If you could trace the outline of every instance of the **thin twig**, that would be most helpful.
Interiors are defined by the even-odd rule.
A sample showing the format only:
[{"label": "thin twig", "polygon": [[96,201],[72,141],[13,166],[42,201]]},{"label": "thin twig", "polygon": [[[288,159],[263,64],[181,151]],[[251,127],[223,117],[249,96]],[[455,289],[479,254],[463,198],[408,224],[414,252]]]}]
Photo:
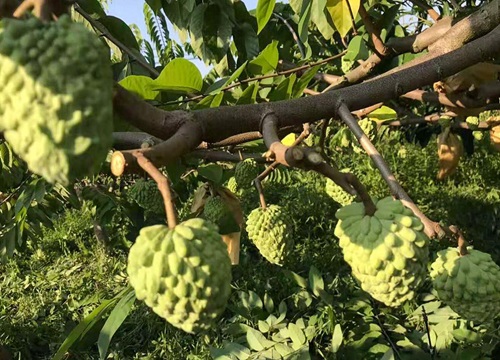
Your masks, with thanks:
[{"label": "thin twig", "polygon": [[158,77],[160,73],[153,67],[136,55],[126,46],[122,42],[117,39],[108,31],[106,27],[96,20],[89,14],[80,7],[78,3],[75,3],[74,6],[75,11],[81,15],[96,29],[102,33],[107,39],[118,47],[121,51],[125,53],[139,65],[148,71],[152,75],[155,77]]},{"label": "thin twig", "polygon": [[[251,78],[245,79],[230,85],[221,88],[221,91],[226,91],[250,82],[263,80],[266,79],[299,72],[313,67],[319,65],[326,63],[341,57],[346,54],[347,50],[345,51],[314,63],[307,64],[302,66],[278,72],[271,74],[258,76]],[[184,103],[192,101],[200,100],[210,95],[208,94],[203,94],[186,99],[173,101],[164,103],[161,105],[171,105]]]},{"label": "thin twig", "polygon": [[177,224],[177,219],[175,207],[172,199],[169,181],[167,177],[161,172],[158,169],[143,153],[137,151],[132,154],[137,158],[137,162],[142,169],[146,172],[157,182],[158,188],[162,195],[166,212],[168,227],[173,230]]},{"label": "thin twig", "polygon": [[260,178],[256,178],[253,182],[255,187],[257,190],[259,194],[259,199],[261,207],[264,211],[267,207],[267,205],[265,199],[263,188],[260,180],[258,179]]},{"label": "thin twig", "polygon": [[297,45],[302,58],[305,58],[305,53],[303,45],[299,37],[293,28],[285,18],[284,18],[280,15],[276,13],[271,14],[283,22],[288,29],[292,35],[293,38]]},{"label": "thin twig", "polygon": [[422,314],[425,326],[428,339],[429,347],[429,351],[432,360],[435,358],[435,349],[432,345],[429,323],[426,311],[424,306],[422,306]]}]

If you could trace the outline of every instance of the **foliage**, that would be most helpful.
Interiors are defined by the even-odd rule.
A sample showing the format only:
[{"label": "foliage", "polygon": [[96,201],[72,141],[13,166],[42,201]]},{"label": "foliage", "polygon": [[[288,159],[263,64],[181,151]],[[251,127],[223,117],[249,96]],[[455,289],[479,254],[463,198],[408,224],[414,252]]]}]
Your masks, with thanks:
[{"label": "foliage", "polygon": [[[248,229],[241,228],[240,264],[232,267],[232,291],[226,309],[213,326],[196,335],[184,333],[155,314],[151,308],[135,298],[126,273],[128,255],[142,229],[156,224],[166,231],[164,211],[156,185],[137,175],[110,176],[110,162],[90,155],[84,156],[93,166],[72,157],[70,166],[80,166],[84,173],[68,177],[52,166],[50,173],[35,170],[32,159],[24,157],[5,124],[13,119],[4,115],[7,102],[2,102],[0,153],[0,355],[4,345],[18,358],[141,359],[145,358],[214,359],[434,359],[478,359],[499,357],[499,319],[480,324],[462,318],[441,300],[428,276],[414,298],[397,308],[387,307],[363,291],[345,260],[335,230],[338,223],[335,214],[341,206],[330,194],[326,178],[316,172],[279,167],[262,182],[268,208],[280,208],[279,220],[285,220],[294,243],[287,251],[285,267],[269,263],[250,238]],[[113,75],[113,80],[160,110],[200,110],[225,106],[266,103],[303,97],[306,87],[312,94],[326,89],[323,74],[341,78],[375,53],[372,32],[361,18],[366,11],[383,42],[416,34],[429,25],[420,6],[381,1],[333,0],[294,0],[287,3],[259,0],[256,10],[249,11],[243,1],[220,0],[144,1],[144,17],[150,42],[133,26],[128,26],[120,19],[106,14],[100,0],[77,1],[87,18],[72,10],[72,18],[100,36],[90,36],[95,44],[108,46],[111,61],[78,60],[93,53],[77,46],[82,37],[68,38],[69,63],[62,60],[52,43],[41,44],[25,30],[21,42],[5,41],[8,30],[3,19],[0,36],[1,60],[30,59],[36,74],[38,63],[31,42],[51,55],[42,70],[47,72],[50,84],[76,80],[70,90],[81,89],[69,105],[85,100],[106,101],[106,127],[92,122],[92,129],[107,136],[111,119],[117,131],[134,127],[110,116],[110,89],[85,96],[92,86],[81,88],[78,76],[89,73]],[[495,150],[495,136],[476,136],[487,111],[467,120],[474,133],[452,119],[395,128],[389,121],[403,121],[444,109],[437,105],[395,98],[358,121],[413,200],[428,217],[447,225],[457,223],[475,250],[491,254],[491,265],[500,263],[500,250],[497,245],[500,234],[500,159]],[[246,218],[259,204],[259,193],[250,184],[262,169],[253,159],[237,163],[207,161],[188,154],[160,169],[171,181],[172,194],[181,222],[201,215],[199,189],[210,189],[211,196],[220,195],[224,184],[235,190]],[[326,128],[312,123],[307,145],[323,153],[327,161],[340,169],[349,169],[366,187],[370,195],[380,199],[391,195],[383,179],[348,127],[332,120]],[[48,123],[60,115],[38,116],[29,112],[35,105],[44,112],[50,105],[32,102],[20,93],[10,91],[18,85],[6,78],[4,93],[18,98],[8,102],[24,106],[16,121],[27,127],[35,125],[23,116],[36,116],[38,134],[23,126],[22,135],[32,142],[42,139],[42,133],[56,133],[76,149],[82,140]],[[439,182],[438,137],[451,134],[455,148],[463,144],[464,154],[459,161],[453,154],[454,174]],[[256,140],[221,148],[225,155],[251,153],[254,159],[269,151],[262,140]],[[406,53],[387,59],[374,69],[373,75],[397,68],[421,54]],[[473,10],[470,2],[458,1],[460,10],[443,2],[430,2],[444,15],[456,15]],[[448,238],[430,243],[431,259],[443,248],[455,245]],[[195,56],[214,68],[204,77],[187,56]],[[35,166],[65,165],[52,156],[44,156]],[[59,22],[44,25],[32,18],[23,23],[49,28]],[[301,129],[293,129],[291,137],[282,141],[290,145]],[[179,35],[180,42],[172,40],[168,25]],[[300,71],[282,71],[289,66],[303,66]],[[240,128],[236,121],[224,125],[232,130]],[[13,46],[22,46],[25,52],[9,52]],[[109,137],[98,145],[108,151]],[[41,151],[60,143],[48,141]],[[214,227],[210,234],[220,243]],[[323,61],[346,50],[345,55]],[[61,75],[58,60],[66,70]],[[1,66],[2,77],[9,69]],[[139,254],[138,262],[147,260]]]}]

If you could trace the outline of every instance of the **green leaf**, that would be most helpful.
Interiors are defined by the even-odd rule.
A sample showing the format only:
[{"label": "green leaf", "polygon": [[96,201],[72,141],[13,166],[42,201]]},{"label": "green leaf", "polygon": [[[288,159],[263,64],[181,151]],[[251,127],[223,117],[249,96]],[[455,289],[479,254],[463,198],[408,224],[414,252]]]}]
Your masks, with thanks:
[{"label": "green leaf", "polygon": [[78,324],[70,333],[66,338],[59,348],[57,352],[51,360],[60,360],[65,358],[67,352],[79,339],[83,338],[86,333],[96,324],[109,309],[117,303],[118,298],[112,298],[114,299],[104,301],[93,311]]},{"label": "green leaf", "polygon": [[256,99],[258,91],[259,90],[258,83],[255,82],[249,86],[245,89],[240,97],[236,103],[236,105],[248,104],[252,104],[256,103]]},{"label": "green leaf", "polygon": [[294,280],[297,285],[302,288],[305,289],[307,288],[307,280],[296,273],[292,271],[286,270],[285,271],[285,275],[291,279]]},{"label": "green leaf", "polygon": [[153,100],[157,98],[160,93],[151,89],[154,85],[154,80],[149,77],[145,76],[135,75],[131,75],[121,80],[119,83],[122,86],[126,89],[136,94],[145,100]]},{"label": "green leaf", "polygon": [[351,28],[353,24],[349,8],[350,7],[355,18],[359,10],[360,0],[327,0],[326,8],[331,17],[334,24],[341,37],[345,37]]},{"label": "green leaf", "polygon": [[306,340],[305,336],[303,332],[296,324],[292,323],[291,322],[288,326],[289,334],[290,337],[293,342],[293,347],[296,349],[300,348],[305,342]]},{"label": "green leaf", "polygon": [[158,78],[153,81],[152,90],[171,91],[186,93],[195,93],[201,91],[203,84],[202,76],[198,68],[194,64],[187,60],[182,58],[177,58],[168,63],[166,67],[162,71]]},{"label": "green leaf", "polygon": [[136,299],[135,294],[132,288],[129,288],[125,294],[120,300],[110,314],[99,335],[98,343],[98,347],[101,360],[104,360],[106,357],[107,351],[112,338],[115,333],[129,314]]},{"label": "green leaf", "polygon": [[265,308],[268,313],[272,313],[274,310],[274,304],[273,299],[269,296],[267,292],[264,295],[263,303]]},{"label": "green leaf", "polygon": [[229,85],[237,79],[238,79],[246,67],[248,62],[249,61],[245,61],[229,78],[224,85],[224,86],[228,86]]},{"label": "green leaf", "polygon": [[476,332],[464,328],[460,328],[452,331],[452,334],[455,339],[460,342],[475,343],[480,343],[482,339],[482,337]]},{"label": "green leaf", "polygon": [[99,20],[107,29],[113,36],[129,48],[134,49],[140,52],[140,48],[135,36],[129,26],[122,20],[116,17],[112,16],[106,16],[99,19]]},{"label": "green leaf", "polygon": [[335,354],[338,351],[343,341],[343,335],[342,330],[340,324],[336,324],[334,330],[332,337],[332,350]]},{"label": "green leaf", "polygon": [[395,357],[392,349],[388,349],[385,354],[379,359],[381,360],[395,360]]},{"label": "green leaf", "polygon": [[256,16],[257,20],[258,28],[257,34],[259,34],[266,25],[271,17],[275,6],[276,0],[258,0],[256,11]]},{"label": "green leaf", "polygon": [[79,0],[78,5],[87,13],[91,15],[94,19],[98,19],[106,16],[106,14],[102,7],[100,2],[97,0]]},{"label": "green leaf", "polygon": [[197,6],[191,15],[189,28],[190,32],[191,43],[190,44],[196,55],[202,59],[207,63],[215,61],[218,62],[227,54],[232,34],[232,23],[224,9],[215,4],[209,4],[205,3]]},{"label": "green leaf", "polygon": [[326,8],[327,0],[316,0],[312,1],[311,14],[311,20],[317,27],[323,37],[327,40],[331,39],[333,35],[335,30],[331,21],[331,17],[328,12]]},{"label": "green leaf", "polygon": [[260,332],[263,333],[267,333],[270,329],[270,325],[266,322],[262,320],[258,320],[258,327]]},{"label": "green leaf", "polygon": [[308,39],[309,29],[309,25],[311,17],[311,13],[312,3],[311,1],[308,1],[306,6],[301,12],[298,24],[298,28],[299,38],[302,42],[303,43],[307,43]]},{"label": "green leaf", "polygon": [[294,85],[296,79],[296,75],[292,73],[292,75],[284,79],[276,88],[272,90],[268,96],[269,101],[276,101],[290,99],[292,96],[293,85]]},{"label": "green leaf", "polygon": [[396,111],[391,108],[386,106],[383,106],[373,111],[367,115],[367,118],[374,121],[385,121],[397,119],[397,115]]},{"label": "green leaf", "polygon": [[295,84],[294,87],[292,97],[296,98],[300,97],[303,93],[304,89],[308,86],[309,83],[313,78],[321,66],[322,65],[317,65],[307,70],[299,79]]},{"label": "green leaf", "polygon": [[319,290],[324,290],[324,282],[320,272],[319,271],[315,266],[311,266],[309,273],[309,284],[311,289],[316,296],[319,296]]},{"label": "green leaf", "polygon": [[207,164],[205,165],[200,165],[197,170],[199,175],[216,184],[220,184],[222,179],[223,174],[223,170],[221,166],[216,164]]},{"label": "green leaf", "polygon": [[267,340],[261,333],[256,330],[252,328],[249,328],[247,332],[246,338],[247,342],[251,349],[258,351],[262,351],[276,344],[272,341]]},{"label": "green leaf", "polygon": [[276,69],[278,62],[279,58],[278,45],[279,44],[277,40],[273,40],[256,58],[248,63],[247,68],[250,73],[254,75],[263,75],[267,73]]}]

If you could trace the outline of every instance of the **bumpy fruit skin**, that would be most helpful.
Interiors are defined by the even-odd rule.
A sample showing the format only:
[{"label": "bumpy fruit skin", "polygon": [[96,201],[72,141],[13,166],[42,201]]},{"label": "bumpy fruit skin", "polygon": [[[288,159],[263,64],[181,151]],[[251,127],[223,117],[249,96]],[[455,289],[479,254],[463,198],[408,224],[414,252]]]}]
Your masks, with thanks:
[{"label": "bumpy fruit skin", "polygon": [[230,178],[229,179],[226,186],[233,194],[237,194],[239,191],[238,185],[234,176]]},{"label": "bumpy fruit skin", "polygon": [[177,328],[189,333],[194,333],[208,329],[213,325],[215,320],[224,310],[230,295],[231,265],[226,246],[218,232],[217,226],[198,217],[184,222],[171,229],[163,225],[156,225],[143,228],[129,253],[127,269],[131,286],[134,288],[137,298],[144,301],[154,312]]},{"label": "bumpy fruit skin", "polygon": [[405,208],[400,201],[387,197],[378,201],[373,200],[377,210],[372,216],[366,215],[363,203],[355,202],[340,209],[336,212],[336,216],[339,220],[335,229],[335,235],[339,238],[345,261],[351,266],[353,276],[359,281],[363,290],[367,292],[375,299],[391,307],[397,307],[406,301],[414,298],[417,288],[425,278],[428,258],[428,238],[423,231],[423,225],[410,209]]},{"label": "bumpy fruit skin", "polygon": [[103,162],[112,143],[112,98],[113,80],[108,51],[96,36],[91,33],[81,24],[72,22],[68,16],[62,16],[57,22],[43,23],[34,18],[27,20],[3,19],[4,28],[0,35],[0,99],[0,129],[17,154],[26,161],[30,170],[42,176],[51,183],[69,184],[75,179],[95,173]]},{"label": "bumpy fruit skin", "polygon": [[281,207],[277,205],[269,205],[266,209],[258,208],[254,209],[249,215],[246,222],[246,230],[251,241],[255,244],[262,256],[272,263],[281,266],[286,262],[286,258],[292,250],[294,244],[294,240],[292,235],[291,226],[288,221],[288,218]]},{"label": "bumpy fruit skin", "polygon": [[236,221],[232,212],[228,205],[226,204],[220,196],[210,196],[207,200],[204,206],[202,217],[210,221],[218,226],[219,232],[222,236],[236,231],[240,228]]},{"label": "bumpy fruit skin", "polygon": [[500,315],[500,267],[494,262],[489,254],[467,247],[468,255],[460,256],[458,248],[449,248],[438,252],[438,258],[432,263],[430,275],[433,281],[433,286],[437,292],[439,298],[448,305],[457,313],[466,319],[478,322],[483,322],[492,319]]},{"label": "bumpy fruit skin", "polygon": [[251,188],[253,180],[257,177],[259,173],[257,165],[254,159],[247,159],[236,164],[234,177],[239,188],[244,189]]},{"label": "bumpy fruit skin", "polygon": [[[331,179],[327,179],[326,182],[325,190],[328,195],[335,201],[341,205],[344,206],[349,204],[353,202],[355,198],[355,196],[351,195],[345,191],[333,181]],[[343,172],[347,172],[350,170],[346,169],[341,171]]]},{"label": "bumpy fruit skin", "polygon": [[165,213],[165,209],[162,195],[161,194],[155,181],[151,180],[139,179],[131,186],[128,192],[128,196],[140,206],[148,212],[161,215]]}]

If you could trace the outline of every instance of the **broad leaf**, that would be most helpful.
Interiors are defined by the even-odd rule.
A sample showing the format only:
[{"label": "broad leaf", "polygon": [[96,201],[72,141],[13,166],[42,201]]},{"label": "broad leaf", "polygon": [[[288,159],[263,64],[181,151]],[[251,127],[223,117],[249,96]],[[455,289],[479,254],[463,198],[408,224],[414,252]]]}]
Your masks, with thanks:
[{"label": "broad leaf", "polygon": [[140,97],[145,100],[153,100],[157,98],[161,94],[157,91],[151,89],[155,84],[154,80],[149,77],[145,76],[136,75],[132,75],[125,78],[118,83],[128,90],[136,94]]},{"label": "broad leaf", "polygon": [[166,67],[162,71],[157,79],[155,79],[151,89],[155,90],[170,91],[188,93],[195,93],[201,91],[203,84],[202,76],[198,68],[188,60],[180,58],[177,58],[168,63]]},{"label": "broad leaf", "polygon": [[258,29],[257,34],[259,34],[266,25],[271,17],[275,6],[276,0],[258,0],[256,11],[256,16],[258,25]]},{"label": "broad leaf", "polygon": [[351,16],[351,10],[355,18],[359,10],[360,0],[327,0],[327,4],[326,6],[328,13],[329,13],[334,24],[341,37],[345,37],[349,31],[352,27],[353,23]]},{"label": "broad leaf", "polygon": [[204,178],[213,182],[218,185],[221,182],[223,174],[223,170],[221,166],[216,164],[206,164],[208,165],[203,165],[199,166],[197,170],[200,176],[204,177]]},{"label": "broad leaf", "polygon": [[311,289],[316,296],[319,296],[319,292],[320,290],[324,290],[324,282],[320,272],[319,271],[315,266],[311,266],[309,273],[309,285]]},{"label": "broad leaf", "polygon": [[334,330],[332,337],[332,350],[335,354],[337,352],[341,345],[343,341],[343,335],[342,330],[340,324],[336,324]]},{"label": "broad leaf", "polygon": [[262,351],[273,346],[275,343],[272,341],[267,340],[261,333],[256,330],[252,329],[254,328],[249,328],[247,332],[246,338],[247,342],[251,349],[258,351]]},{"label": "broad leaf", "polygon": [[247,67],[250,73],[254,75],[262,75],[267,73],[276,69],[278,62],[279,58],[278,45],[278,41],[274,40],[260,53],[258,57],[248,63]]},{"label": "broad leaf", "polygon": [[396,111],[391,108],[386,106],[383,106],[373,111],[367,115],[367,118],[374,121],[385,121],[397,119],[397,115]]},{"label": "broad leaf", "polygon": [[129,26],[122,20],[116,17],[112,16],[108,16],[98,19],[107,29],[113,36],[129,48],[134,49],[140,52],[140,48],[138,44],[135,36]]}]

